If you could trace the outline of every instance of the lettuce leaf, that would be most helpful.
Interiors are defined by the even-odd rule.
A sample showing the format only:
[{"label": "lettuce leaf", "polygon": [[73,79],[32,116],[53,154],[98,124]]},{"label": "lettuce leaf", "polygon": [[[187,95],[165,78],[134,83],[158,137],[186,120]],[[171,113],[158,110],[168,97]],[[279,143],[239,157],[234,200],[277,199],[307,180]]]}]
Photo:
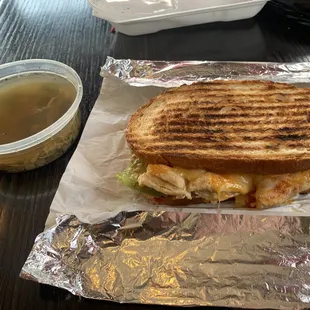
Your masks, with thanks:
[{"label": "lettuce leaf", "polygon": [[150,195],[154,197],[161,197],[166,196],[161,193],[153,189],[143,186],[144,187],[139,186],[138,179],[139,176],[146,171],[146,167],[147,167],[140,159],[136,158],[134,158],[131,162],[129,167],[123,171],[117,174],[117,177],[120,182],[126,186],[135,190],[138,192]]}]

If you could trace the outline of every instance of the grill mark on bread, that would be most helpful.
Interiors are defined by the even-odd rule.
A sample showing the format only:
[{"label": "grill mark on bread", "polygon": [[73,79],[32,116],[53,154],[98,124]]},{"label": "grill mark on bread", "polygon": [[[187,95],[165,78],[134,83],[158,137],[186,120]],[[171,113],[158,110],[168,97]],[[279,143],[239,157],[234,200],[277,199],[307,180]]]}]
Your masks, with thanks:
[{"label": "grill mark on bread", "polygon": [[[268,104],[269,105],[260,104],[257,106],[253,105],[249,106],[239,106],[237,102],[233,104],[226,104],[224,108],[220,106],[215,105],[211,105],[207,107],[200,106],[195,109],[196,113],[202,114],[210,112],[216,113],[215,112],[222,114],[220,115],[225,115],[225,113],[229,112],[236,115],[241,111],[246,111],[250,113],[262,112],[267,110],[280,111],[284,108],[283,104],[276,106]],[[176,109],[170,108],[163,111],[166,113],[173,113],[177,117],[182,117],[186,116],[186,114],[190,112],[190,109],[186,108],[183,109],[181,108]],[[310,107],[308,103],[300,105],[301,104],[290,105],[290,110],[299,110],[304,109],[302,110],[310,112]],[[159,116],[154,118],[155,120],[163,116]]]},{"label": "grill mark on bread", "polygon": [[[290,148],[303,147],[303,144],[296,141],[296,143],[288,143],[284,145],[279,146],[278,144],[261,144],[261,146],[254,145],[252,146],[248,145],[244,145],[243,141],[222,141],[222,143],[219,142],[205,141],[205,147],[195,145],[195,144],[186,143],[179,141],[174,141],[177,143],[171,143],[167,146],[163,146],[158,140],[158,144],[154,143],[154,147],[150,148],[145,148],[144,151],[147,151],[152,154],[165,154],[169,151],[173,150],[175,151],[179,150],[185,153],[188,151],[196,151],[194,150],[202,151],[210,149],[212,146],[212,150],[220,150],[218,149],[225,150],[234,149],[236,154],[241,153],[244,151],[265,151],[266,149],[271,152],[281,150],[282,147]],[[310,150],[309,148],[306,150]]]},{"label": "grill mark on bread", "polygon": [[[207,83],[199,83],[189,86],[183,86],[166,92],[158,96],[142,107],[131,118],[126,134],[129,145],[135,153],[147,162],[193,167],[204,167],[211,170],[216,166],[216,170],[226,172],[227,170],[254,171],[258,170],[263,174],[292,172],[310,168],[310,139],[307,134],[310,128],[310,91],[306,89],[299,89],[292,85],[275,83],[263,81],[218,81]],[[273,161],[272,164],[265,164],[264,160]]]},{"label": "grill mark on bread", "polygon": [[216,142],[227,141],[242,142],[243,140],[248,141],[264,141],[262,142],[269,141],[273,141],[277,140],[284,141],[297,141],[297,140],[310,142],[310,137],[304,134],[300,135],[296,134],[281,135],[279,134],[259,136],[258,137],[249,135],[241,138],[237,138],[233,135],[229,136],[228,135],[218,136],[191,136],[184,134],[184,136],[177,135],[173,135],[169,134],[169,135],[161,137],[157,139],[154,139],[154,142],[171,141],[188,142],[190,137],[190,143],[195,142],[205,142],[203,143]]},{"label": "grill mark on bread", "polygon": [[[258,110],[252,109],[252,111],[247,112],[243,112],[231,110],[228,110],[227,113],[214,113],[213,111],[207,114],[207,111],[203,111],[203,113],[194,112],[178,112],[172,117],[167,121],[171,122],[177,120],[187,121],[186,120],[194,121],[198,118],[199,119],[220,118],[224,119],[229,118],[236,117],[236,116],[240,118],[245,117],[243,118],[253,117],[257,118],[261,117],[272,116],[272,117],[277,116],[281,113],[281,117],[286,116],[306,116],[307,111],[300,109],[297,106],[289,110],[291,111],[283,111],[284,107],[281,109],[270,111]],[[160,121],[167,118],[164,116],[159,116],[154,118],[155,121]],[[310,105],[309,107],[309,114],[310,112]],[[240,110],[244,110],[241,107]],[[164,112],[170,112],[169,110]]]},{"label": "grill mark on bread", "polygon": [[310,141],[309,136],[307,135],[290,134],[287,135],[281,134],[283,135],[276,135],[275,138],[285,141],[303,140],[306,140]]},{"label": "grill mark on bread", "polygon": [[[310,128],[307,125],[296,128],[286,127],[280,127],[276,129],[273,127],[257,128],[256,129],[257,125],[252,125],[248,126],[243,126],[237,127],[236,125],[233,129],[228,128],[224,130],[225,129],[216,128],[212,129],[208,128],[187,126],[184,129],[184,126],[170,126],[168,133],[171,134],[178,134],[182,135],[187,133],[192,135],[199,134],[210,134],[214,135],[219,134],[234,134],[242,132],[247,133],[264,133],[268,132],[293,133],[303,133]],[[156,134],[167,134],[167,131],[164,129],[158,129]],[[287,126],[286,122],[283,126]]]},{"label": "grill mark on bread", "polygon": [[[280,110],[281,111],[284,107],[282,102],[281,104],[275,103],[270,103],[262,104],[266,101],[258,102],[253,100],[253,103],[259,103],[259,105],[245,105],[241,106],[238,102],[229,103],[225,104],[225,108],[220,105],[218,107],[217,104],[212,103],[211,102],[209,106],[205,105],[201,105],[195,109],[196,113],[217,112],[221,112],[219,113],[224,114],[227,112],[231,112],[237,114],[241,111],[239,110],[256,113],[256,111],[260,111],[272,110],[276,111]],[[190,112],[190,109],[181,107],[173,108],[173,106],[166,109],[165,110],[166,113],[173,113],[180,116],[186,115],[186,113]],[[306,104],[296,104],[296,101],[294,101],[294,104],[290,104],[290,109],[294,110],[295,109],[302,109],[310,111],[309,99]],[[303,99],[302,102],[306,102]]]},{"label": "grill mark on bread", "polygon": [[170,133],[161,135],[161,137],[157,139],[154,139],[154,141],[174,141],[172,140],[179,141],[187,141],[189,140],[194,141],[198,140],[203,141],[216,141],[227,140],[240,141],[244,140],[249,141],[257,141],[258,139],[264,141],[268,141],[272,140],[277,139],[284,141],[293,140],[310,140],[310,136],[303,133],[305,132],[295,133],[279,134],[279,132],[275,132],[271,133],[256,135],[244,135],[240,138],[236,137],[236,133],[231,133],[223,135],[222,134],[214,135],[209,135],[193,134],[189,132],[185,132],[182,134],[174,134]]},{"label": "grill mark on bread", "polygon": [[[202,126],[214,126],[215,124],[220,127],[222,127],[223,131],[225,126],[239,125],[237,124],[250,125],[257,124],[268,125],[273,124],[277,125],[293,124],[291,125],[298,124],[304,124],[309,123],[307,116],[302,115],[297,119],[283,119],[283,117],[273,117],[273,119],[263,119],[247,118],[246,120],[238,118],[239,119],[232,119],[228,118],[224,120],[218,120],[217,118],[213,118],[208,120],[195,120],[197,127]],[[167,125],[168,131],[170,126],[191,126],[193,119],[189,119],[187,120],[182,120],[170,121],[166,123],[164,122],[158,122],[155,128],[159,128]],[[261,123],[264,121],[264,124]]]},{"label": "grill mark on bread", "polygon": [[201,128],[201,126],[212,127],[221,127],[218,125],[232,124],[236,124],[241,123],[245,125],[259,123],[261,128],[266,127],[270,127],[274,124],[273,129],[281,123],[287,124],[286,127],[291,127],[295,124],[302,125],[306,125],[310,127],[310,114],[304,113],[293,114],[289,115],[283,111],[281,112],[272,114],[262,115],[255,117],[255,115],[241,116],[240,115],[223,117],[219,116],[202,117],[196,117],[191,116],[187,118],[181,118],[171,119],[164,121],[160,120],[155,122],[156,123],[149,127],[156,128],[156,131],[161,129],[161,126],[165,125],[170,128],[184,126],[188,126],[192,128]]}]

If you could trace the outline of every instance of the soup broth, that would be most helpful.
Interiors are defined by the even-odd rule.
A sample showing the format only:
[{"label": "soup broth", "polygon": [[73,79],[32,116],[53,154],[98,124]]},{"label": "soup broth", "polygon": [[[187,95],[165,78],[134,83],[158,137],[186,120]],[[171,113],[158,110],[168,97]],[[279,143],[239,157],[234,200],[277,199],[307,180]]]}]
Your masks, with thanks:
[{"label": "soup broth", "polygon": [[14,77],[0,81],[0,145],[17,141],[33,135],[43,130],[51,125],[67,112],[74,101],[77,93],[76,89],[71,82],[60,76],[49,74],[30,74],[25,76]]}]

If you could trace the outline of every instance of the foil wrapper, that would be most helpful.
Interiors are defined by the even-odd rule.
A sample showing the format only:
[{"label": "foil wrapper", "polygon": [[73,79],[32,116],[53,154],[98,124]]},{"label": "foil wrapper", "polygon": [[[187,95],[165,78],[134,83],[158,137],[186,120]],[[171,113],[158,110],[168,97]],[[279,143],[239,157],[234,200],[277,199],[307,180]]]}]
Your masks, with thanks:
[{"label": "foil wrapper", "polygon": [[177,87],[186,84],[190,84],[194,82],[226,79],[271,80],[275,82],[285,82],[304,85],[305,87],[309,87],[310,67],[310,62],[294,63],[246,62],[197,61],[172,62],[168,61],[127,60],[108,57],[106,62],[102,69],[103,77],[108,72],[131,85],[137,86]]},{"label": "foil wrapper", "polygon": [[[106,213],[112,215],[99,221],[100,217],[94,217],[99,223],[85,223],[82,218],[89,219],[95,203],[100,204],[100,199],[93,200],[83,209],[78,210],[77,204],[85,204],[91,193],[86,198],[77,194],[77,199],[71,200],[70,190],[75,189],[73,179],[81,172],[79,167],[87,164],[90,172],[90,166],[78,148],[65,173],[52,206],[47,228],[36,239],[32,250],[20,273],[23,278],[59,287],[83,297],[117,302],[187,306],[221,306],[262,309],[266,308],[283,309],[295,309],[308,308],[310,303],[310,250],[309,245],[310,218],[306,216],[280,216],[261,214],[225,214],[215,211],[211,214],[182,211],[148,211],[130,212],[130,208],[116,215],[106,206]],[[118,60],[109,57],[101,73],[107,81],[112,74],[132,86],[172,87],[203,80],[222,79],[266,79],[298,84],[302,87],[308,87],[310,63],[281,64],[277,63],[177,62]],[[112,94],[116,84],[106,83],[102,93]],[[92,122],[102,116],[95,107],[88,122]],[[57,202],[72,203],[69,209],[56,209]],[[91,182],[91,177],[82,179],[84,190]],[[84,140],[91,137],[86,125]],[[50,227],[52,216],[57,215],[56,223]],[[124,119],[119,108],[118,113]],[[84,145],[84,152],[89,148]]]},{"label": "foil wrapper", "polygon": [[121,213],[115,217],[96,225],[82,224],[76,217],[66,215],[59,218],[56,226],[47,230],[38,236],[33,249],[22,270],[22,277],[66,289],[75,294],[89,298],[131,303],[137,303],[186,306],[222,306],[252,308],[297,309],[308,306],[310,302],[310,260],[309,237],[310,219],[294,217],[274,217],[157,212],[140,212],[138,213]]}]

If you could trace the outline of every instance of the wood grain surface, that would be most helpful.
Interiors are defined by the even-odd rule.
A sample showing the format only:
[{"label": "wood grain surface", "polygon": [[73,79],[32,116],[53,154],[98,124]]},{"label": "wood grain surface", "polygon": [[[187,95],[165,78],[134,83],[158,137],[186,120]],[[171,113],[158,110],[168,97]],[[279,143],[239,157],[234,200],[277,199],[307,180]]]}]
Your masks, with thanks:
[{"label": "wood grain surface", "polygon": [[[130,37],[120,34],[111,34],[109,24],[92,16],[86,0],[0,0],[0,64],[16,60],[34,58],[44,58],[58,60],[73,67],[81,76],[84,86],[84,96],[81,107],[84,124],[99,93],[101,81],[99,74],[100,67],[105,61],[107,54],[119,58],[181,60],[207,60],[306,61],[310,60],[310,28],[307,16],[309,8],[304,1],[288,1],[298,8],[298,12],[283,6],[283,2],[269,3],[258,16],[252,19],[238,22],[213,24],[166,31],[146,36]],[[53,198],[61,177],[73,152],[74,146],[67,154],[52,164],[35,171],[19,174],[0,174],[0,309],[142,309],[151,307],[118,304],[87,300],[76,297],[65,291],[19,279],[18,275],[36,237],[42,230]]]}]

